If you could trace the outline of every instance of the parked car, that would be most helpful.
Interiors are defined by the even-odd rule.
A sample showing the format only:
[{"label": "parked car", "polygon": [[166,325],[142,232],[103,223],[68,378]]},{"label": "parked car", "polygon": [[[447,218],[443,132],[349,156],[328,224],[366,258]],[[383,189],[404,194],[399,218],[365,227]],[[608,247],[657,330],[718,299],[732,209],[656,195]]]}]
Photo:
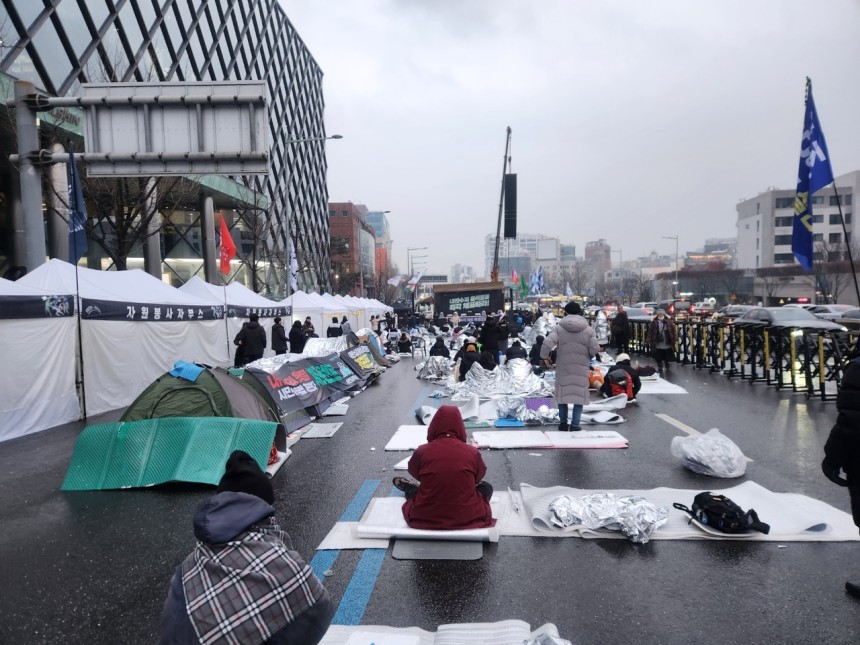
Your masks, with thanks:
[{"label": "parked car", "polygon": [[[633,307],[625,307],[624,310],[628,317],[628,320],[633,321],[650,321],[653,317],[653,312],[652,312],[645,308]],[[617,311],[608,316],[609,321],[616,317]]]},{"label": "parked car", "polygon": [[844,312],[856,308],[852,305],[838,304],[826,304],[824,305],[816,305],[809,308],[808,310],[822,319],[833,320],[840,318]]},{"label": "parked car", "polygon": [[798,307],[754,307],[733,321],[735,326],[749,325],[758,326],[771,326],[787,328],[797,328],[816,329],[834,331],[847,331],[845,326],[830,321],[821,319],[805,309]]},{"label": "parked car", "polygon": [[731,324],[735,319],[741,316],[748,311],[754,308],[752,305],[728,305],[719,309],[715,314],[714,319],[727,322]]},{"label": "parked car", "polygon": [[690,301],[682,299],[672,299],[660,301],[657,306],[657,310],[662,309],[670,316],[677,318],[684,318],[688,316],[692,313],[692,304]]},{"label": "parked car", "polygon": [[692,311],[692,315],[703,316],[708,316],[712,315],[715,311],[715,307],[710,302],[706,301],[701,301],[693,304]]},{"label": "parked car", "polygon": [[833,321],[844,326],[854,333],[860,331],[860,308],[853,308],[843,312],[841,316]]},{"label": "parked car", "polygon": [[645,310],[652,315],[656,311],[658,303],[656,302],[649,302],[641,301],[643,302],[638,302],[632,305],[632,308],[641,309]]}]

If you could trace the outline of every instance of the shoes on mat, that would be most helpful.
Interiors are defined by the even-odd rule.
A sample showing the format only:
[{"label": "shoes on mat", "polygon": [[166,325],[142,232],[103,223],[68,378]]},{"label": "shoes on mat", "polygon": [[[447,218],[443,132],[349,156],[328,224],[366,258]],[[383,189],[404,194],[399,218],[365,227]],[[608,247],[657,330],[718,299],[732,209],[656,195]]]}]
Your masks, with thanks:
[{"label": "shoes on mat", "polygon": [[570,431],[580,431],[582,430],[581,426],[575,426],[571,425],[570,427]]},{"label": "shoes on mat", "polygon": [[846,592],[850,595],[856,598],[860,599],[860,584],[847,581],[845,585]]},{"label": "shoes on mat", "polygon": [[402,477],[394,477],[392,481],[393,485],[399,490],[406,493],[409,489],[415,488],[416,484],[410,480],[406,478]]},{"label": "shoes on mat", "polygon": [[570,430],[570,426],[566,423],[560,423],[558,427],[559,431],[561,431],[566,432]]}]

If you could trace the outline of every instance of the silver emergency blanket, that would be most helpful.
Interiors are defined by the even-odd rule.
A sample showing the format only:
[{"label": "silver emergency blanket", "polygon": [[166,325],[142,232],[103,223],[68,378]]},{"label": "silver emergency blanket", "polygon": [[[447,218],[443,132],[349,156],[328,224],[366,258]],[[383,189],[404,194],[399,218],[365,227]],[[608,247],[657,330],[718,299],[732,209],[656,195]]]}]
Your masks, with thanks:
[{"label": "silver emergency blanket", "polygon": [[546,338],[549,333],[557,326],[558,322],[553,313],[547,313],[540,317],[532,326],[525,329],[523,335],[526,341],[529,345],[533,345],[536,341],[537,336],[540,335]]},{"label": "silver emergency blanket", "polygon": [[334,338],[309,338],[306,343],[303,351],[304,357],[320,357],[342,352],[348,348],[346,335]]},{"label": "silver emergency blanket", "polygon": [[715,427],[703,435],[674,437],[671,443],[671,455],[684,460],[684,466],[696,473],[717,477],[726,478],[740,477],[745,474],[747,459],[739,447]]},{"label": "silver emergency blanket", "polygon": [[414,368],[419,372],[417,378],[433,381],[443,380],[452,375],[452,369],[450,360],[442,356],[431,356],[425,361],[419,364]]},{"label": "silver emergency blanket", "polygon": [[523,645],[572,645],[572,641],[545,633],[534,638],[523,641]]},{"label": "silver emergency blanket", "polygon": [[626,496],[620,497],[612,493],[595,493],[579,497],[561,496],[550,502],[548,509],[552,514],[550,521],[557,526],[562,527],[581,525],[593,530],[606,529],[623,532],[633,543],[644,544],[648,542],[653,531],[666,524],[668,517],[668,508],[655,506],[644,498],[636,496]]},{"label": "silver emergency blanket", "polygon": [[477,362],[470,368],[463,382],[456,383],[451,380],[445,385],[450,391],[460,393],[465,392],[482,396],[510,395],[536,397],[548,397],[553,395],[554,388],[544,380],[533,373],[530,364],[523,359],[514,359],[505,365],[497,367],[491,371],[486,370]]},{"label": "silver emergency blanket", "polygon": [[498,413],[500,418],[515,418],[521,420],[525,420],[529,412],[526,407],[524,397],[508,397],[497,398],[496,402]]}]

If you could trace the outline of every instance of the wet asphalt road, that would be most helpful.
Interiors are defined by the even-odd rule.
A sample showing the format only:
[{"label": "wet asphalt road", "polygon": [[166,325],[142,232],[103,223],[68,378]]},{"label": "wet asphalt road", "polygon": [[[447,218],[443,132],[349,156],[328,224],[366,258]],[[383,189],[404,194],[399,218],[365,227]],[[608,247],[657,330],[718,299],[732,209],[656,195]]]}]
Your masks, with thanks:
[{"label": "wet asphalt road", "polygon": [[[517,618],[536,626],[553,621],[563,636],[579,643],[860,643],[860,603],[844,594],[845,579],[860,580],[860,543],[774,543],[659,541],[638,547],[625,541],[503,537],[500,543],[485,545],[483,558],[472,562],[394,560],[389,546],[359,622],[432,630],[442,623],[496,621]],[[191,520],[194,507],[214,489],[195,485],[170,485],[144,490],[63,493],[59,491],[81,423],[0,444],[0,580],[0,643],[156,643],[159,615],[173,569],[193,547]],[[702,432],[716,426],[734,439],[751,459],[746,477],[774,491],[803,493],[849,511],[848,495],[820,474],[821,449],[836,416],[835,405],[677,365],[668,378],[689,390],[688,395],[643,395],[623,412],[628,422],[616,428],[631,441],[629,450],[484,451],[489,481],[500,491],[522,483],[613,489],[667,486],[711,490],[733,486],[743,480],[716,480],[687,472],[669,452],[670,440],[680,432],[654,414],[662,412]],[[413,410],[436,387],[416,379],[408,357],[351,402],[344,426],[331,439],[304,439],[293,446],[293,455],[275,479],[277,517],[307,561],[364,482],[378,479],[375,496],[389,495],[393,465],[407,454],[382,450],[400,423],[413,423]],[[341,551],[324,583],[339,604],[364,552]],[[91,419],[90,423],[116,420],[119,411]]]}]

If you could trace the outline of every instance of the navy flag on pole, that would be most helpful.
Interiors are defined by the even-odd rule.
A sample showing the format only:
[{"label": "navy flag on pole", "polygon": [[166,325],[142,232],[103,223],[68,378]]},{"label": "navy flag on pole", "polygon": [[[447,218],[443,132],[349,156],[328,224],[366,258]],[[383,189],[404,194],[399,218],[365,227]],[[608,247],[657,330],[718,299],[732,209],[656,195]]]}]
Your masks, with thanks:
[{"label": "navy flag on pole", "polygon": [[68,166],[68,213],[69,235],[69,262],[76,265],[80,258],[87,253],[88,247],[85,225],[87,214],[79,176],[76,166],[74,154],[70,152]]},{"label": "navy flag on pole", "polygon": [[833,182],[833,177],[824,135],[819,122],[813,98],[811,80],[807,78],[807,94],[795,204],[795,214],[793,219],[792,252],[805,271],[811,272],[813,267],[813,220],[811,196],[820,189]]}]

